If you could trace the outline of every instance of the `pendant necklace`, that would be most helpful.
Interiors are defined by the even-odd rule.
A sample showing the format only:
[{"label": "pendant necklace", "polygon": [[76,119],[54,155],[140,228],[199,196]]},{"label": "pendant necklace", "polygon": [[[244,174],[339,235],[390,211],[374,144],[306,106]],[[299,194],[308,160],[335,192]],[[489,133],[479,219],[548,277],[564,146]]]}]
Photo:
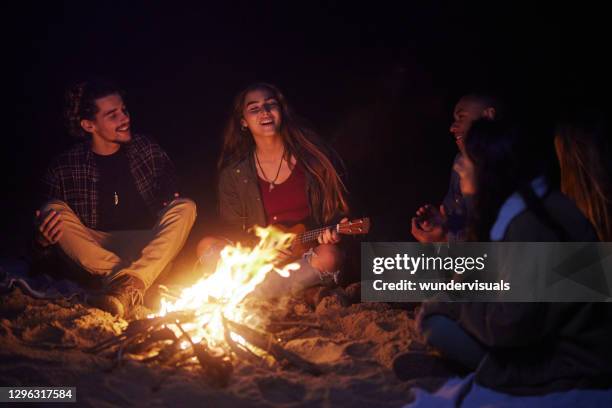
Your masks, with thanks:
[{"label": "pendant necklace", "polygon": [[269,183],[269,190],[270,192],[274,189],[276,180],[277,180],[280,173],[285,152],[285,149],[283,149],[283,153],[281,157],[277,171],[275,178],[271,181],[268,179],[264,172],[259,160],[256,150],[255,149],[255,153],[256,161],[262,174],[265,181]]}]

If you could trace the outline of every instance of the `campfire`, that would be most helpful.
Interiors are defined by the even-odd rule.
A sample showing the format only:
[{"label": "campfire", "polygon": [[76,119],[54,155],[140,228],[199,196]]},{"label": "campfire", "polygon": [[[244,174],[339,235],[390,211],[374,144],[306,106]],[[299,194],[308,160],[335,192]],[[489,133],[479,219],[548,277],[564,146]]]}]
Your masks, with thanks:
[{"label": "campfire", "polygon": [[277,266],[279,255],[290,248],[295,235],[283,232],[273,227],[263,228],[255,227],[259,242],[253,248],[227,245],[221,252],[220,259],[214,272],[202,278],[192,286],[182,290],[179,296],[162,295],[160,311],[144,319],[132,321],[120,335],[99,344],[88,351],[96,353],[106,352],[116,356],[117,365],[127,358],[153,364],[160,364],[177,369],[190,365],[199,365],[214,383],[223,386],[229,381],[234,363],[238,360],[264,364],[275,361],[283,365],[290,365],[315,375],[320,373],[318,367],[284,348],[274,336],[266,331],[268,319],[250,308],[244,300],[270,273],[277,273],[286,278],[291,272],[299,268],[299,264],[291,263],[281,267]]}]

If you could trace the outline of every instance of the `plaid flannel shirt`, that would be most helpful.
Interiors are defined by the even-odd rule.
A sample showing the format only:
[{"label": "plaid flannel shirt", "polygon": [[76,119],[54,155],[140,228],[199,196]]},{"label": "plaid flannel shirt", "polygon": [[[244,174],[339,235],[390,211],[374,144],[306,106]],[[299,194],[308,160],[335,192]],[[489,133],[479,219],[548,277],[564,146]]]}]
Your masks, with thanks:
[{"label": "plaid flannel shirt", "polygon": [[[55,199],[63,201],[75,212],[84,225],[92,229],[96,229],[98,224],[98,204],[97,183],[99,176],[95,159],[91,150],[91,141],[86,141],[78,144],[54,159],[43,178],[42,187],[42,203]],[[144,136],[134,135],[131,141],[124,146],[135,185],[152,214],[156,215],[166,202],[174,200],[174,193],[178,192],[174,167],[170,159],[157,143],[153,142]]]}]

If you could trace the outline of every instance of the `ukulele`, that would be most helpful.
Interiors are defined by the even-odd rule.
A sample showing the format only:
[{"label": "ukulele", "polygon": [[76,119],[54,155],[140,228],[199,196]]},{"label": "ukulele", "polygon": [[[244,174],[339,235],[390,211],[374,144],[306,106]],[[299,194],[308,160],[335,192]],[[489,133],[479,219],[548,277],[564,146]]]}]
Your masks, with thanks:
[{"label": "ukulele", "polygon": [[306,227],[302,224],[298,224],[291,227],[287,227],[279,224],[273,225],[283,231],[296,234],[294,238],[290,249],[291,257],[299,257],[310,248],[316,246],[318,236],[327,229],[330,229],[344,235],[355,235],[368,234],[370,227],[370,218],[362,218],[343,222],[337,224],[306,231]]}]

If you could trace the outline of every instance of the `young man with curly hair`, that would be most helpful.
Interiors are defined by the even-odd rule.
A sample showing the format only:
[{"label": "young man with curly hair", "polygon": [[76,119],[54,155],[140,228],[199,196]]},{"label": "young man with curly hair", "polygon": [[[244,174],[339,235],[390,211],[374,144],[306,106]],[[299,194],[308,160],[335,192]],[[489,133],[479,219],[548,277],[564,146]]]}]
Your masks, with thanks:
[{"label": "young man with curly hair", "polygon": [[158,144],[141,135],[132,134],[130,116],[125,105],[122,91],[110,81],[96,79],[77,84],[67,92],[66,117],[70,134],[84,140],[54,159],[44,176],[41,202],[45,203],[37,213],[37,225],[36,242],[40,248],[57,251],[68,267],[63,270],[69,277],[87,285],[101,288],[97,295],[88,297],[89,304],[123,317],[134,305],[141,303],[146,290],[178,253],[184,244],[195,220],[196,206],[192,200],[179,197],[173,164]]}]

